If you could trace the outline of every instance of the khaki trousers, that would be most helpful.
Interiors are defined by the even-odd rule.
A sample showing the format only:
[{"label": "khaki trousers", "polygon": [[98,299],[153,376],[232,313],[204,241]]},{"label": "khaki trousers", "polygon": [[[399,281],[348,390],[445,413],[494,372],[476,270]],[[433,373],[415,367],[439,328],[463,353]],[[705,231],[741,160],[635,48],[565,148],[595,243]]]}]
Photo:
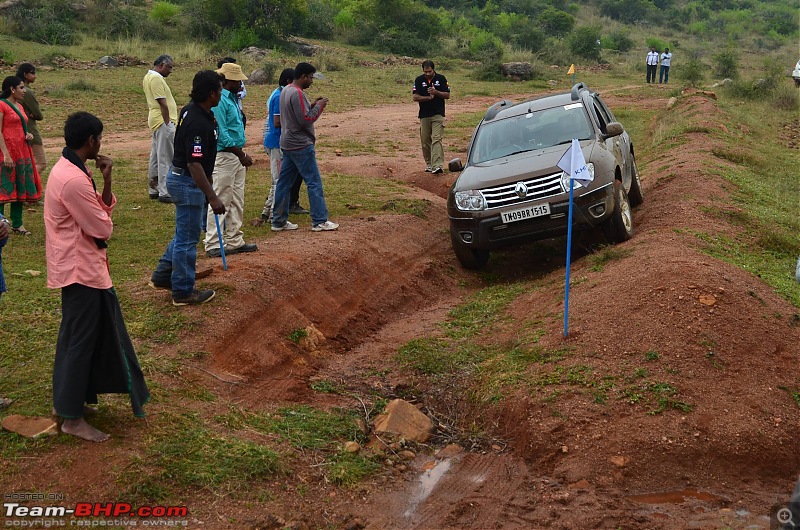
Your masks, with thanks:
[{"label": "khaki trousers", "polygon": [[420,136],[423,155],[427,166],[433,169],[439,167],[444,168],[444,156],[442,142],[444,131],[444,116],[437,115],[427,118],[420,118]]},{"label": "khaki trousers", "polygon": [[37,170],[41,177],[45,177],[45,172],[47,165],[46,156],[45,151],[43,145],[39,144],[32,144],[31,146],[34,160]]},{"label": "khaki trousers", "polygon": [[[238,248],[245,244],[242,231],[246,169],[235,154],[221,150],[217,155],[214,170],[212,175],[214,191],[226,208],[226,213],[218,217],[222,231],[226,250]],[[220,248],[219,240],[213,211],[209,205],[207,212],[206,236],[204,241],[205,251]]]}]

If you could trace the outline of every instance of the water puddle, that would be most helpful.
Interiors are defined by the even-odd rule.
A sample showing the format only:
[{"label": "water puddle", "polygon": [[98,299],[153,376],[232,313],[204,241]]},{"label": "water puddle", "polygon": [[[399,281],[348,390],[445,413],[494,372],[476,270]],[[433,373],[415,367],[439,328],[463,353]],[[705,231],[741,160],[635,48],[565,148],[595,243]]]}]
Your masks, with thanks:
[{"label": "water puddle", "polygon": [[404,513],[404,517],[411,517],[415,512],[419,504],[423,502],[430,494],[444,475],[451,467],[451,463],[450,459],[445,459],[434,464],[433,467],[423,466],[426,471],[420,476],[418,485],[412,495],[409,508]]},{"label": "water puddle", "polygon": [[710,493],[701,491],[691,488],[685,488],[687,489],[655,493],[628,496],[627,498],[636,502],[651,504],[680,504],[692,499],[696,499],[702,501],[716,501],[722,498]]}]

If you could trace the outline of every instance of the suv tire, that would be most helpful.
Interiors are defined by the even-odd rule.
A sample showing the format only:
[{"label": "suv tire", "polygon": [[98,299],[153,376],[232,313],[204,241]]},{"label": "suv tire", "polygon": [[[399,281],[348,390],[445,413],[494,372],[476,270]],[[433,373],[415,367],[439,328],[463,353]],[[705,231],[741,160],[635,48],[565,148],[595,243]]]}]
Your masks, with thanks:
[{"label": "suv tire", "polygon": [[641,184],[640,177],[633,153],[631,153],[631,181],[630,190],[628,193],[628,197],[631,207],[636,207],[643,203],[644,199]]},{"label": "suv tire", "polygon": [[470,248],[459,241],[457,235],[451,232],[451,241],[454,252],[461,266],[467,269],[474,270],[478,270],[484,268],[488,262],[490,251]]},{"label": "suv tire", "polygon": [[611,217],[601,225],[606,238],[611,243],[620,243],[629,240],[633,235],[633,219],[631,207],[628,196],[620,180],[615,180],[614,187],[614,208]]}]

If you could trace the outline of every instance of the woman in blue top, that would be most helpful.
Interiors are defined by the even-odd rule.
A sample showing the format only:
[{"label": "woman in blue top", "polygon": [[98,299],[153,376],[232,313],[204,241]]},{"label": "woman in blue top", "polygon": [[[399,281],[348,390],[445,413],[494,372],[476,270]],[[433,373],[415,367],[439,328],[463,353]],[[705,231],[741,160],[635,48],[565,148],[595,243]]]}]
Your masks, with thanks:
[{"label": "woman in blue top", "polygon": [[[268,116],[264,124],[264,149],[270,159],[271,189],[261,214],[262,222],[271,223],[274,198],[276,186],[281,171],[282,154],[279,146],[280,142],[281,127],[279,103],[281,90],[294,81],[294,68],[285,68],[279,76],[279,85],[272,93],[267,103],[268,111]],[[299,205],[299,195],[302,179],[297,179],[290,192],[290,214],[308,214],[309,212]]]}]

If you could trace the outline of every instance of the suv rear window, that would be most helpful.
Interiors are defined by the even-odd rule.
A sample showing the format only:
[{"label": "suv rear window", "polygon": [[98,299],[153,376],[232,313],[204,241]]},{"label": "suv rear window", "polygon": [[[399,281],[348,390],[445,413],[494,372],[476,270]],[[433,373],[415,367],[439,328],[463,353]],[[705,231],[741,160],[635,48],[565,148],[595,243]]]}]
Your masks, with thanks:
[{"label": "suv rear window", "polygon": [[519,153],[569,143],[574,138],[583,140],[592,138],[592,129],[581,102],[502,119],[498,119],[482,123],[475,138],[470,155],[470,164],[478,164]]}]

